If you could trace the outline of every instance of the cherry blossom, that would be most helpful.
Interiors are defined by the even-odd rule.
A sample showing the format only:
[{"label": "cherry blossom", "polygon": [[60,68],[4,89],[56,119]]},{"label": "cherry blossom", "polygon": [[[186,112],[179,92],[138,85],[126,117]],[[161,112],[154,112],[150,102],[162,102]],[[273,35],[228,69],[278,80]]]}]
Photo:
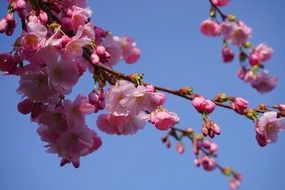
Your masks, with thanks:
[{"label": "cherry blossom", "polygon": [[271,58],[273,53],[273,49],[267,45],[262,43],[257,46],[257,47],[252,49],[252,51],[250,55],[249,61],[251,65],[257,65],[262,64],[262,63],[267,61]]},{"label": "cherry blossom", "polygon": [[283,118],[278,118],[278,116],[277,112],[265,112],[262,117],[260,117],[256,123],[256,137],[257,141],[260,146],[266,146],[267,144],[276,142],[278,138],[277,133],[285,129],[285,124],[283,120]]},{"label": "cherry blossom", "polygon": [[203,113],[209,113],[213,112],[213,111],[215,108],[215,103],[210,100],[205,99],[203,96],[197,95],[199,96],[194,97],[193,102],[192,100],[192,104],[198,112]]},{"label": "cherry blossom", "polygon": [[175,113],[167,111],[168,110],[162,109],[158,109],[156,110],[150,114],[150,121],[154,124],[157,129],[163,130],[167,130],[172,127],[177,123],[179,122],[179,117]]},{"label": "cherry blossom", "polygon": [[97,120],[97,125],[100,130],[109,134],[126,135],[134,134],[145,126],[147,119],[148,121],[148,116],[143,112],[138,113],[140,114],[134,115],[129,114],[125,115],[105,114],[100,115]]}]

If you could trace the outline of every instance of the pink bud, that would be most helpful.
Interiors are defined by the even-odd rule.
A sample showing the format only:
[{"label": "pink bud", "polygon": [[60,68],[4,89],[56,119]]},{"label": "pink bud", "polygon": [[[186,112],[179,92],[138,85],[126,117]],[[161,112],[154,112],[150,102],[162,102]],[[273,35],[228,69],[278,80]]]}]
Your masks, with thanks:
[{"label": "pink bud", "polygon": [[95,65],[96,65],[100,62],[100,58],[99,57],[97,54],[93,53],[91,56],[91,62]]},{"label": "pink bud", "polygon": [[171,146],[171,141],[168,139],[166,143],[166,148],[168,148],[168,150]]},{"label": "pink bud", "polygon": [[205,99],[203,96],[198,96],[200,95],[196,96],[192,101],[192,104],[198,112],[203,113],[209,113],[213,112],[213,111],[215,108],[215,103],[210,100]]},{"label": "pink bud", "polygon": [[41,10],[39,15],[39,19],[40,19],[42,23],[47,23],[48,21],[48,17],[47,13]]},{"label": "pink bud", "polygon": [[240,97],[235,97],[234,99],[233,97],[232,104],[232,109],[236,112],[240,114],[243,114],[246,109],[247,109],[248,105],[248,101]]},{"label": "pink bud", "polygon": [[220,135],[221,134],[221,130],[219,126],[214,122],[213,123],[212,129],[213,131],[216,135]]},{"label": "pink bud", "polygon": [[7,20],[4,18],[0,20],[0,33],[4,33],[5,32],[8,25]]},{"label": "pink bud", "polygon": [[208,20],[205,20],[201,23],[200,28],[201,33],[205,35],[210,37],[214,37],[218,35],[219,35],[220,31],[220,28],[217,22],[211,19],[206,19]]},{"label": "pink bud", "polygon": [[202,132],[204,136],[211,136],[209,137],[214,138],[215,135],[220,135],[221,133],[220,127],[213,121],[211,120],[206,120],[204,123],[203,127],[202,128]]},{"label": "pink bud", "polygon": [[222,51],[223,62],[226,63],[227,63],[231,62],[234,58],[234,52],[232,51],[233,50],[227,47],[224,47]]},{"label": "pink bud", "polygon": [[2,53],[4,54],[0,54],[0,71],[5,72],[10,72],[14,70],[12,69],[15,69],[17,65],[18,64],[16,59],[12,55],[7,53]]},{"label": "pink bud", "polygon": [[183,154],[185,150],[183,143],[180,141],[177,143],[176,149],[179,154]]},{"label": "pink bud", "polygon": [[102,56],[104,56],[106,50],[105,47],[101,46],[97,46],[96,50],[96,54],[101,57]]},{"label": "pink bud", "polygon": [[[14,8],[16,9],[23,9],[26,7],[26,3],[25,0],[18,0],[16,3]],[[16,7],[17,8],[15,8],[15,7]]]},{"label": "pink bud", "polygon": [[257,55],[255,54],[251,54],[249,58],[249,61],[250,65],[255,66],[255,65],[259,65],[260,63],[260,61]]},{"label": "pink bud", "polygon": [[96,105],[98,103],[99,99],[99,98],[98,94],[94,91],[93,91],[89,93],[88,97],[89,101],[92,105]]},{"label": "pink bud", "polygon": [[32,99],[27,98],[29,99],[24,99],[24,100],[18,103],[17,107],[19,112],[23,114],[28,114],[32,112],[34,104],[31,100]]},{"label": "pink bud", "polygon": [[141,53],[140,49],[139,49],[135,47],[135,48],[132,49],[131,54],[126,57],[124,57],[124,58],[126,62],[126,63],[131,64],[135,63],[140,57]]},{"label": "pink bud", "polygon": [[203,136],[206,136],[204,137],[208,136],[209,133],[207,128],[206,127],[202,127],[202,132]]}]

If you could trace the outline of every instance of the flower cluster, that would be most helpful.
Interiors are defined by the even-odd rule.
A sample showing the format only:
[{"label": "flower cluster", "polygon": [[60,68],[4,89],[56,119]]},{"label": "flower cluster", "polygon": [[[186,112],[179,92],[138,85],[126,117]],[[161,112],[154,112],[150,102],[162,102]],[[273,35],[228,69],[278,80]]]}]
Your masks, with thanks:
[{"label": "flower cluster", "polygon": [[[250,40],[252,33],[252,29],[246,25],[243,21],[239,20],[233,15],[226,15],[219,9],[219,5],[220,6],[228,5],[229,1],[222,1],[212,0],[212,7],[210,13],[210,18],[209,18],[201,22],[200,29],[201,33],[206,36],[211,37],[222,36],[223,40],[222,57],[224,63],[229,63],[233,61],[235,56],[233,51],[230,45],[238,47],[239,51],[239,59],[241,66],[237,74],[240,79],[247,83],[250,83],[253,88],[262,93],[268,92],[274,89],[277,83],[277,78],[274,76],[270,76],[267,70],[264,69],[264,63],[268,61],[272,57],[273,49],[266,44],[262,43],[255,47],[252,47]],[[222,19],[220,22],[217,18],[217,13],[219,13]]]},{"label": "flower cluster", "polygon": [[[48,152],[57,154],[61,159],[61,166],[71,162],[75,168],[80,166],[80,157],[96,151],[101,145],[102,141],[95,131],[89,128],[85,122],[85,116],[105,109],[105,97],[107,101],[107,108],[111,110],[109,101],[113,101],[108,90],[106,97],[100,78],[102,74],[96,66],[98,64],[103,64],[109,67],[115,66],[122,58],[131,65],[140,58],[140,52],[134,40],[126,36],[122,37],[114,36],[109,32],[92,24],[91,19],[92,11],[87,7],[84,0],[76,0],[71,2],[67,0],[59,1],[36,1],[10,0],[8,13],[0,22],[0,32],[11,36],[16,26],[14,14],[18,13],[22,23],[22,32],[15,44],[12,52],[0,54],[0,69],[4,74],[20,76],[19,85],[17,92],[24,98],[18,105],[19,112],[23,114],[30,114],[32,121],[39,124],[38,133],[43,141],[47,143]],[[94,74],[94,79],[97,84],[87,97],[80,94],[73,102],[65,97],[72,92],[72,90],[87,69]],[[134,122],[134,131],[143,125],[135,123],[140,121],[142,114],[134,113],[126,115],[112,115],[109,119],[116,119],[121,122],[123,128],[128,123]],[[155,106],[159,106],[164,102],[165,96],[159,93],[148,91],[148,99],[153,100],[147,106],[151,107],[150,111],[155,110]],[[128,129],[118,129],[118,133],[131,133]],[[137,104],[128,103],[130,109],[136,109]],[[140,92],[134,95],[138,103],[140,98]],[[89,58],[85,59],[86,52],[91,52]]]},{"label": "flower cluster", "polygon": [[[127,36],[120,37],[114,35],[100,27],[94,25],[91,21],[92,11],[86,5],[85,0],[68,0],[56,1],[40,0],[36,1],[16,0],[9,0],[8,14],[0,22],[0,32],[11,36],[17,24],[13,14],[18,13],[21,22],[22,32],[15,42],[11,53],[0,53],[0,71],[6,75],[14,75],[19,77],[19,86],[16,92],[21,95],[22,99],[17,106],[19,112],[25,115],[30,115],[32,121],[39,125],[37,131],[42,141],[46,143],[47,152],[58,154],[61,159],[61,167],[70,162],[77,169],[80,165],[80,157],[85,156],[99,149],[102,144],[102,140],[95,131],[87,126],[85,119],[87,115],[106,110],[98,116],[96,123],[99,130],[108,134],[123,135],[129,135],[134,134],[144,127],[147,122],[153,124],[156,129],[169,132],[162,139],[168,149],[171,145],[170,136],[177,140],[176,149],[181,155],[186,151],[182,140],[186,136],[192,143],[192,151],[195,156],[194,163],[208,172],[218,169],[229,178],[229,185],[232,190],[240,187],[241,175],[229,167],[222,167],[216,160],[218,145],[214,142],[205,138],[212,138],[222,133],[218,124],[210,118],[210,114],[214,112],[217,106],[229,109],[254,121],[257,142],[261,146],[276,142],[278,132],[285,130],[285,104],[271,106],[269,110],[263,103],[255,109],[251,109],[247,100],[241,97],[230,97],[221,92],[213,100],[207,99],[201,95],[193,93],[193,88],[185,87],[178,90],[172,90],[145,83],[142,79],[142,74],[125,75],[112,69],[120,60],[124,60],[127,64],[133,64],[140,58],[141,52],[134,39]],[[240,51],[239,58],[242,66],[238,72],[239,78],[243,80],[262,93],[271,91],[276,85],[277,79],[269,75],[264,69],[264,63],[272,57],[273,49],[264,43],[252,48],[249,41],[253,31],[243,22],[231,15],[227,16],[222,13],[219,7],[227,5],[230,0],[211,0],[210,18],[202,22],[200,29],[203,34],[211,37],[222,36],[224,45],[222,51],[224,63],[231,62],[234,58],[234,52],[229,46],[238,46]],[[180,120],[177,114],[167,110],[164,106],[166,95],[158,91],[166,92],[186,99],[191,101],[194,108],[202,117],[203,122],[200,134],[196,134],[191,128],[184,130],[176,128]],[[88,71],[93,75],[94,85],[87,96],[80,94],[72,101],[67,97],[83,75]],[[216,19],[217,12],[222,18],[221,23]]]},{"label": "flower cluster", "polygon": [[216,161],[218,146],[215,142],[206,139],[201,135],[196,133],[192,128],[188,128],[185,130],[175,128],[171,128],[166,136],[162,137],[162,142],[165,143],[167,148],[170,148],[171,144],[170,137],[172,137],[177,143],[176,149],[179,154],[183,154],[185,150],[183,142],[183,138],[188,138],[192,143],[192,151],[195,156],[194,163],[197,167],[202,167],[206,171],[210,172],[218,168],[222,173],[224,175],[229,178],[229,187],[234,190],[239,187],[242,179],[240,174],[232,169],[231,167],[223,167]]},{"label": "flower cluster", "polygon": [[144,127],[147,120],[154,124],[156,128],[162,130],[166,130],[175,125],[179,120],[178,116],[174,113],[168,111],[161,107],[165,101],[165,95],[159,92],[155,92],[153,87],[150,85],[145,86],[141,85],[137,87],[132,83],[124,80],[120,80],[116,85],[112,86],[107,90],[106,95],[106,109],[108,110],[108,114],[103,114],[99,116],[97,122],[97,126],[103,131],[109,134],[115,134],[122,135],[133,134]]}]

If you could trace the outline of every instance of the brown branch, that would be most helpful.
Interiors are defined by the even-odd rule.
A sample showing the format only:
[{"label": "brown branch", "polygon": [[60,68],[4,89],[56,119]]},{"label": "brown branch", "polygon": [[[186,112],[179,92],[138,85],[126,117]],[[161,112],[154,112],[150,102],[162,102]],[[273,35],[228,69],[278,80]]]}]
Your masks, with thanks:
[{"label": "brown branch", "polygon": [[209,0],[210,3],[213,8],[218,12],[221,17],[224,22],[228,16],[222,12],[220,8],[213,3],[212,0]]},{"label": "brown branch", "polygon": [[[130,76],[120,72],[114,70],[100,63],[101,64],[99,64],[95,66],[115,76],[119,79],[123,79],[133,83],[135,82],[130,78]],[[158,91],[160,91],[168,93],[173,95],[178,96],[191,101],[193,100],[193,96],[191,96],[183,94],[178,90],[172,90],[164,87],[153,85],[154,88]],[[229,105],[224,104],[214,100],[212,100],[217,106],[228,109],[233,110],[231,106]],[[259,113],[262,113],[267,112],[264,110],[256,109],[252,109]],[[91,64],[90,59],[86,59],[90,62]],[[84,56],[85,58],[87,57],[85,56]],[[266,110],[268,111],[270,110]]]}]

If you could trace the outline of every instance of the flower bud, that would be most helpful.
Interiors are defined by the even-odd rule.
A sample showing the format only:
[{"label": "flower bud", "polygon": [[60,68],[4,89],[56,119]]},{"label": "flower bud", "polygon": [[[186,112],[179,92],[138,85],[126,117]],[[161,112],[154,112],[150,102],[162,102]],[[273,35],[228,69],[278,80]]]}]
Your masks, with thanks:
[{"label": "flower bud", "polygon": [[224,47],[222,51],[223,62],[225,63],[229,63],[229,62],[233,61],[234,57],[234,52],[232,51],[233,50],[227,47]]},{"label": "flower bud", "polygon": [[234,99],[233,97],[231,108],[232,106],[232,109],[236,112],[240,114],[243,114],[245,110],[246,108],[247,110],[248,105],[248,101],[240,97],[235,97]]},{"label": "flower bud", "polygon": [[17,107],[19,112],[25,115],[26,114],[28,114],[32,112],[34,104],[31,99],[27,98],[28,99],[25,99],[18,103]]},{"label": "flower bud", "polygon": [[176,149],[179,154],[183,154],[185,150],[183,143],[180,141],[177,143]]}]

